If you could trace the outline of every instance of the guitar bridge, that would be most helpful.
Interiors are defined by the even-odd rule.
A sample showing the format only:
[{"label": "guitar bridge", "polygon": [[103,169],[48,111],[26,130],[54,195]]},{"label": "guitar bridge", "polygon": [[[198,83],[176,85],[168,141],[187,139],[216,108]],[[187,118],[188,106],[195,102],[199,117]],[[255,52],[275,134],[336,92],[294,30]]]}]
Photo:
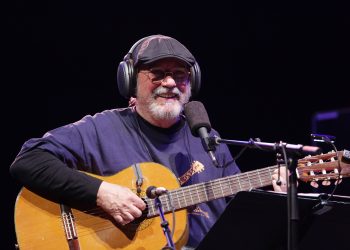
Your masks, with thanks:
[{"label": "guitar bridge", "polygon": [[69,249],[70,250],[80,250],[80,243],[79,245],[78,237],[75,224],[75,219],[72,211],[70,207],[66,206],[67,205],[60,204],[61,213],[61,217],[63,224],[64,230],[66,237]]}]

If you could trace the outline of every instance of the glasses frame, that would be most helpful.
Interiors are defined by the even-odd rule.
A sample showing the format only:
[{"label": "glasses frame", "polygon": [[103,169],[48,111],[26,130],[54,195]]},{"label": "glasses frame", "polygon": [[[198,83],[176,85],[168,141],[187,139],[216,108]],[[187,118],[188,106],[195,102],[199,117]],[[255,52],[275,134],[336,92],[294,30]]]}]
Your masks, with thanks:
[{"label": "glasses frame", "polygon": [[[172,77],[177,85],[183,84],[187,84],[189,82],[191,73],[189,70],[183,67],[177,67],[172,70],[172,71],[162,69],[164,68],[153,67],[155,68],[145,69],[141,69],[140,68],[139,73],[143,73],[145,75],[151,80],[153,84],[161,84],[166,78],[168,76]],[[187,74],[187,78],[185,80],[181,80],[181,82],[176,81],[176,77],[174,77],[174,71],[179,70],[179,69],[183,70],[183,72]],[[158,79],[156,80],[149,75],[152,74],[152,70],[161,70],[163,73],[163,75],[161,79]]]}]

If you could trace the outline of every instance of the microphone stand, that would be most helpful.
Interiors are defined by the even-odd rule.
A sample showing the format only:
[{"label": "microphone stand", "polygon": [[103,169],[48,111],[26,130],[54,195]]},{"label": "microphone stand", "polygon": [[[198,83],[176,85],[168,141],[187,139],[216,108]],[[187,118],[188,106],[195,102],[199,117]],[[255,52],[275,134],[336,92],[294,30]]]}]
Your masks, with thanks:
[{"label": "microphone stand", "polygon": [[155,198],[155,204],[158,209],[161,220],[161,226],[164,233],[167,241],[167,245],[161,249],[164,250],[175,250],[175,246],[172,239],[168,221],[165,218],[161,202],[159,196]]},{"label": "microphone stand", "polygon": [[[255,141],[252,138],[248,141],[242,141],[234,140],[222,139],[218,137],[212,137],[208,139],[212,145],[218,145],[222,143],[240,146],[245,146],[251,148],[259,149],[263,150],[279,152],[282,150],[285,156],[285,160],[288,160],[285,163],[289,170],[290,174],[286,181],[287,181],[287,198],[288,220],[288,250],[298,250],[298,235],[299,213],[297,194],[297,187],[296,172],[295,172],[298,162],[297,155],[313,155],[320,154],[322,150],[318,147],[312,146],[306,146],[299,144],[289,144],[281,142],[279,143],[271,143]],[[290,159],[287,159],[287,152],[292,156]],[[290,164],[287,162],[290,161]]]},{"label": "microphone stand", "polygon": [[318,147],[314,146],[310,146],[299,144],[276,143],[269,143],[265,142],[255,141],[251,139],[248,141],[233,140],[223,139],[219,137],[215,136],[214,137],[210,137],[209,140],[210,145],[218,145],[222,143],[240,146],[245,146],[251,148],[259,149],[269,151],[274,151],[274,152],[279,150],[283,147],[285,148],[286,152],[295,154],[312,155],[316,155],[321,153],[321,149]]},{"label": "microphone stand", "polygon": [[288,219],[288,250],[298,250],[298,245],[299,219],[300,221],[299,215],[299,211],[297,195],[297,186],[296,169],[298,161],[294,154],[290,159],[290,163],[288,168],[290,172],[287,182],[287,197]]}]

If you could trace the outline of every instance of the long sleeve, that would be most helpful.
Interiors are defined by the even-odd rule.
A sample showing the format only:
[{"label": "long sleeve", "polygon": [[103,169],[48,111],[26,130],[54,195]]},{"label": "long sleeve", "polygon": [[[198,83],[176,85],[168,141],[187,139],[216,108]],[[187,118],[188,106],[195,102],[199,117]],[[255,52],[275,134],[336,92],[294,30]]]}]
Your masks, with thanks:
[{"label": "long sleeve", "polygon": [[10,168],[10,174],[23,185],[30,190],[42,196],[55,202],[62,203],[75,208],[85,209],[96,206],[96,195],[102,180],[95,178],[84,173],[67,167],[63,162],[49,152],[39,149],[34,149],[23,154],[15,159]]}]

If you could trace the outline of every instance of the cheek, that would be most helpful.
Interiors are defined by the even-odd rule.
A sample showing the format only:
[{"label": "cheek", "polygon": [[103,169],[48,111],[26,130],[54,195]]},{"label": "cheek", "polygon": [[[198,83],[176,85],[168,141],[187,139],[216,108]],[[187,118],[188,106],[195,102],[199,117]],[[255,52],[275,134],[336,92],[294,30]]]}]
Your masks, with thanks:
[{"label": "cheek", "polygon": [[179,90],[183,93],[185,93],[188,88],[188,84],[182,84],[177,86]]},{"label": "cheek", "polygon": [[149,84],[145,82],[140,82],[137,86],[136,92],[138,97],[142,96],[144,96],[142,97],[151,95],[156,88],[157,87],[152,84]]}]

